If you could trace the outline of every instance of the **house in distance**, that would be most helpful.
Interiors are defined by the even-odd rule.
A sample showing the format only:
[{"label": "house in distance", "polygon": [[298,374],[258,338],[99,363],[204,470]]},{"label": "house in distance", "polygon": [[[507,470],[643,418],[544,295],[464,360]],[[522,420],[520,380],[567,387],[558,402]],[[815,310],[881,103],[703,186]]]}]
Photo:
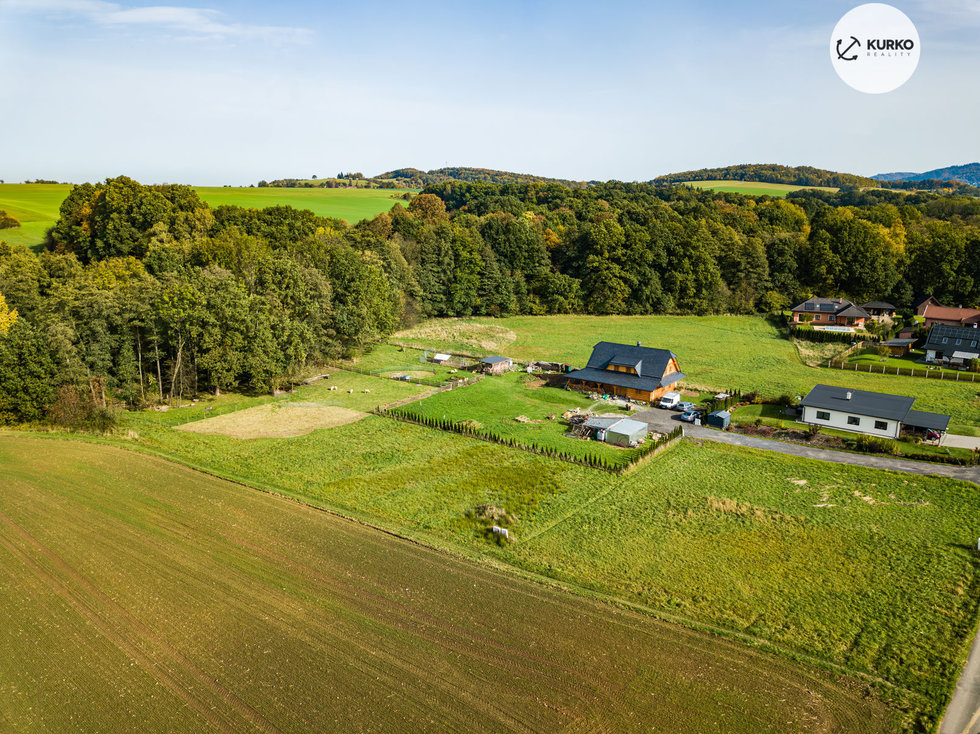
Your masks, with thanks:
[{"label": "house in distance", "polygon": [[602,341],[596,344],[586,367],[567,373],[566,387],[570,389],[597,392],[634,400],[652,402],[659,399],[663,394],[674,390],[678,382],[686,376],[679,369],[676,355],[669,350],[645,347],[639,342],[633,346]]},{"label": "house in distance", "polygon": [[815,328],[821,326],[842,326],[858,328],[863,328],[865,321],[871,318],[868,312],[848,300],[840,298],[832,298],[812,297],[792,308],[792,322],[797,323],[812,323]]},{"label": "house in distance", "polygon": [[930,328],[926,341],[923,346],[926,362],[935,362],[939,361],[954,365],[961,364],[980,357],[980,324],[975,323],[970,326],[954,326],[938,323]]},{"label": "house in distance", "polygon": [[914,398],[820,384],[814,387],[800,403],[802,410],[801,422],[842,430],[857,432],[884,438],[897,439],[905,428],[922,431],[934,431],[942,435],[947,429],[951,417],[947,415],[912,410]]},{"label": "house in distance", "polygon": [[980,323],[980,309],[956,307],[943,307],[934,297],[930,296],[918,302],[915,306],[916,315],[924,319],[924,326],[928,328],[937,324],[952,326],[970,326]]}]

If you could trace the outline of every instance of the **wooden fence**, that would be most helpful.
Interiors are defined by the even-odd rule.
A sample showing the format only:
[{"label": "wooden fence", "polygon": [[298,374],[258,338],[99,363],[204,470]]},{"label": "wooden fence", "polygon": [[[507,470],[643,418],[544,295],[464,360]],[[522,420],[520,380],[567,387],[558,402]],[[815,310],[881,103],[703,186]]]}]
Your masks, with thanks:
[{"label": "wooden fence", "polygon": [[855,363],[849,364],[839,359],[828,360],[827,367],[836,369],[874,374],[890,374],[900,376],[920,377],[927,379],[938,379],[950,381],[977,382],[978,374],[971,372],[949,371],[894,367],[883,364],[879,365],[870,364],[862,365]]}]

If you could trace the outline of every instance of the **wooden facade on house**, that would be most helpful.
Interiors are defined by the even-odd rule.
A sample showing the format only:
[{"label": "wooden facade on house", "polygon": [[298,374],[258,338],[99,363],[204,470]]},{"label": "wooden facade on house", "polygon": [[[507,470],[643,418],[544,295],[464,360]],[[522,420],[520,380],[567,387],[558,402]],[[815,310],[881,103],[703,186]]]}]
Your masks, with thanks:
[{"label": "wooden facade on house", "polygon": [[634,346],[599,341],[595,346],[586,367],[567,374],[566,388],[606,394],[638,401],[653,402],[676,388],[677,383],[686,376],[680,372],[676,355],[668,350],[643,347],[639,342]]}]

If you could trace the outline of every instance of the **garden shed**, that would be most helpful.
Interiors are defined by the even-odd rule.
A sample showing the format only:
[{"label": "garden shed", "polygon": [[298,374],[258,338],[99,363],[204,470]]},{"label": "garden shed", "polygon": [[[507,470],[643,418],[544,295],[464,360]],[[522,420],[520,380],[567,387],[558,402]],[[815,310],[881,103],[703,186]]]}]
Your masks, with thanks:
[{"label": "garden shed", "polygon": [[493,375],[502,373],[510,369],[514,365],[511,359],[497,355],[483,358],[481,361],[482,370],[487,374]]},{"label": "garden shed", "polygon": [[724,429],[730,425],[731,419],[730,411],[714,411],[706,416],[704,420],[705,425],[715,428]]},{"label": "garden shed", "polygon": [[620,446],[628,446],[646,437],[649,430],[648,424],[631,419],[612,416],[591,417],[584,422],[584,426],[594,432],[596,440]]},{"label": "garden shed", "polygon": [[628,446],[637,442],[641,439],[645,438],[649,430],[648,424],[630,419],[621,419],[606,430],[604,442],[620,446]]}]

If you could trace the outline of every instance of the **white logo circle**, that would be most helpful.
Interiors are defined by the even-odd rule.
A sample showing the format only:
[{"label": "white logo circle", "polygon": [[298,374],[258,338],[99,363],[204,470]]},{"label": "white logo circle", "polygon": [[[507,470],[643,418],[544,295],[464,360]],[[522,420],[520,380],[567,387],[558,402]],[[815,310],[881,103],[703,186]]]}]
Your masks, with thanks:
[{"label": "white logo circle", "polygon": [[892,6],[881,3],[867,3],[859,6],[846,13],[835,26],[830,42],[830,56],[834,69],[843,81],[856,90],[871,94],[890,92],[904,84],[914,72],[919,61],[920,45],[918,33],[913,23],[903,12]]}]

